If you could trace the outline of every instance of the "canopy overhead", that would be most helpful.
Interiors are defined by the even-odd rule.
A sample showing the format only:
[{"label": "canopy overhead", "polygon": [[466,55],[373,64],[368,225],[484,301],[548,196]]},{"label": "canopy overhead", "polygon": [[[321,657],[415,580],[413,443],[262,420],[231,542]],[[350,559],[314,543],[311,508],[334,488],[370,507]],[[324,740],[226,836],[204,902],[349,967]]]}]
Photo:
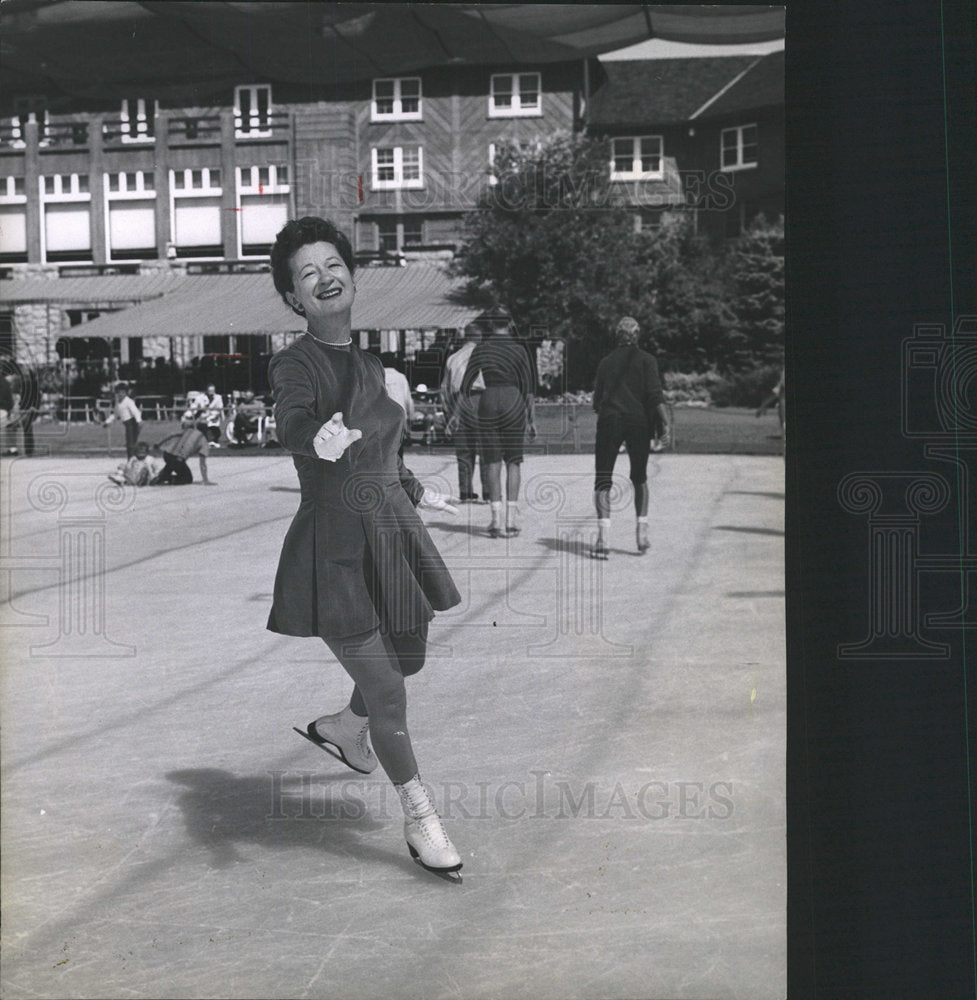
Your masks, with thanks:
[{"label": "canopy overhead", "polygon": [[[305,331],[305,320],[292,312],[275,292],[270,274],[224,274],[185,276],[178,287],[162,297],[111,313],[71,328],[69,336],[111,338],[234,335],[264,335]],[[353,329],[458,329],[482,313],[482,308],[457,302],[457,287],[437,265],[415,264],[402,267],[363,268],[356,272],[357,293],[352,316]]]},{"label": "canopy overhead", "polygon": [[0,81],[8,93],[60,91],[80,96],[116,95],[120,85],[164,89],[178,78],[186,83],[248,80],[335,83],[415,71],[441,65],[532,64],[579,59],[613,51],[650,38],[707,44],[730,44],[769,41],[784,37],[785,7],[761,5],[520,4],[261,2],[182,2],[175,0],[5,0],[3,7],[3,54]]}]

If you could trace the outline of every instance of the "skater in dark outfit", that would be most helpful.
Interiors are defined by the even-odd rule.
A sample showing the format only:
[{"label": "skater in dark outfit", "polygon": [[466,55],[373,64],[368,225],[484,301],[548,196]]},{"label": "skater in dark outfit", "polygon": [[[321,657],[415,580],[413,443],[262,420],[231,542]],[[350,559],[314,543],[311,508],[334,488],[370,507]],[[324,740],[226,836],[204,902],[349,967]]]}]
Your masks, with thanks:
[{"label": "skater in dark outfit", "polygon": [[420,780],[407,725],[405,678],[424,666],[428,625],[435,612],[460,604],[459,593],[415,509],[426,493],[398,456],[404,425],[404,411],[387,394],[381,361],[351,342],[351,309],[355,294],[352,251],[347,238],[326,220],[310,217],[285,224],[270,253],[274,283],[286,304],[307,321],[308,333],[274,356],[268,367],[279,442],[292,453],[301,489],[300,506],[284,540],[267,628],[279,634],[320,637],[355,683],[351,700],[341,712],[316,718],[302,735],[362,773],[374,771],[378,760],[399,793],[405,814],[405,834],[411,854],[425,867],[440,874],[457,873],[462,863],[438,816],[431,795]]},{"label": "skater in dark outfit", "polygon": [[595,449],[595,472],[594,501],[598,519],[598,539],[590,554],[597,559],[607,559],[610,521],[610,495],[613,469],[621,443],[625,444],[629,457],[636,515],[636,540],[638,552],[643,555],[649,548],[647,466],[651,437],[657,432],[663,446],[668,446],[670,430],[656,359],[638,347],[640,327],[632,317],[624,317],[618,322],[615,332],[617,347],[600,362],[596,373],[593,406],[598,415]]},{"label": "skater in dark outfit", "polygon": [[462,384],[462,392],[470,396],[481,374],[485,387],[478,400],[477,430],[483,482],[487,487],[491,510],[490,537],[502,536],[501,508],[502,504],[501,468],[504,460],[506,468],[506,534],[519,534],[518,508],[524,440],[527,430],[533,440],[536,436],[534,417],[534,380],[529,355],[524,345],[513,338],[512,323],[507,316],[486,316],[479,322],[491,332],[489,338],[477,345],[471,355]]}]

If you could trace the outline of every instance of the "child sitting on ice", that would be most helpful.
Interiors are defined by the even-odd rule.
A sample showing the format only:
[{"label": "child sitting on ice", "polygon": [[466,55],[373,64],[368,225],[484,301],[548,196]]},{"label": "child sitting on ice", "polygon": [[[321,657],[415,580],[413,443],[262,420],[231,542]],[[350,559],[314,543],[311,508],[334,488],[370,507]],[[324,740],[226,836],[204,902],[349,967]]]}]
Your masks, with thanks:
[{"label": "child sitting on ice", "polygon": [[120,464],[114,472],[109,474],[108,478],[119,485],[146,486],[158,474],[164,464],[160,459],[150,456],[148,445],[144,442],[137,442],[134,455],[125,462]]}]

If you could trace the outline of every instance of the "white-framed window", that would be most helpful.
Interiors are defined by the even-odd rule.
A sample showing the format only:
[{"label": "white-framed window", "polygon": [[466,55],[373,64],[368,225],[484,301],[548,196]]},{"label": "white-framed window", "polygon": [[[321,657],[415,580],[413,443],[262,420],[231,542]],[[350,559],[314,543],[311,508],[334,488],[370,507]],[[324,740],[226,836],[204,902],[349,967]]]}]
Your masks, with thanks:
[{"label": "white-framed window", "polygon": [[271,86],[267,84],[236,86],[234,104],[236,136],[240,138],[265,137],[272,135],[271,119],[272,105]]},{"label": "white-framed window", "polygon": [[11,203],[26,203],[25,180],[24,176],[9,176],[0,178],[0,201]]},{"label": "white-framed window", "polygon": [[371,107],[371,121],[399,120],[420,120],[422,116],[421,99],[422,98],[421,77],[374,79]]},{"label": "white-framed window", "polygon": [[393,216],[377,220],[378,250],[388,252],[395,252],[424,244],[424,222],[422,217],[407,215],[399,220]]},{"label": "white-framed window", "polygon": [[170,171],[170,228],[178,257],[219,258],[223,255],[221,229],[221,209],[222,201],[221,172],[217,167],[204,168],[189,168]]},{"label": "white-framed window", "polygon": [[8,176],[0,179],[0,261],[27,262],[27,237],[25,180],[23,176]]},{"label": "white-framed window", "polygon": [[156,101],[143,98],[122,99],[120,111],[121,137],[123,143],[153,142],[155,134],[155,116],[159,107]]},{"label": "white-framed window", "polygon": [[89,174],[46,174],[38,178],[41,218],[40,237],[42,261],[87,261],[92,259]]},{"label": "white-framed window", "polygon": [[722,170],[728,171],[753,168],[758,165],[758,129],[755,123],[721,130],[720,139],[720,166]]},{"label": "white-framed window", "polygon": [[105,192],[105,230],[107,242],[107,258],[110,262],[154,258],[157,254],[155,173],[151,171],[137,170],[105,174],[103,178]]},{"label": "white-framed window", "polygon": [[529,73],[493,74],[490,81],[489,110],[489,117],[537,116],[541,114],[541,78],[538,72]]},{"label": "white-framed window", "polygon": [[236,168],[236,192],[238,253],[240,257],[258,256],[267,257],[277,234],[289,218],[290,191],[288,167],[283,163],[240,167]]},{"label": "white-framed window", "polygon": [[155,172],[138,170],[124,172],[110,173],[105,175],[106,196],[113,199],[142,198],[155,195]]},{"label": "white-framed window", "polygon": [[180,192],[182,196],[206,195],[214,193],[218,194],[222,193],[220,168],[189,168],[170,171],[170,182],[171,190]]},{"label": "white-framed window", "polygon": [[661,136],[630,136],[612,138],[611,153],[610,176],[611,180],[630,180],[659,179],[663,177],[663,142]]},{"label": "white-framed window", "polygon": [[395,147],[373,147],[371,151],[372,161],[372,190],[415,189],[423,187],[423,149],[419,146],[399,146]]}]

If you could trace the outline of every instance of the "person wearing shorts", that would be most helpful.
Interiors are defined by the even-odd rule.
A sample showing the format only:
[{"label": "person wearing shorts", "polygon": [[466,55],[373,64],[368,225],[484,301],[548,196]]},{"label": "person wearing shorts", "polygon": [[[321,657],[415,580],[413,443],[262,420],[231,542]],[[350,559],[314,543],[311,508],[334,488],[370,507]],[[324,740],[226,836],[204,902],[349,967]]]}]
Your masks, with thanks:
[{"label": "person wearing shorts", "polygon": [[630,479],[633,485],[636,516],[636,540],[639,553],[643,554],[649,549],[647,465],[651,439],[656,432],[664,447],[668,444],[670,431],[656,358],[637,347],[641,328],[633,317],[622,317],[615,330],[616,348],[600,362],[596,373],[593,406],[598,415],[596,435],[594,501],[598,519],[598,538],[590,554],[595,558],[606,560],[609,554],[610,502],[614,464],[621,445],[625,444],[630,462]]},{"label": "person wearing shorts", "polygon": [[490,537],[497,538],[503,535],[501,518],[502,498],[501,468],[504,461],[506,469],[506,506],[505,535],[517,536],[521,529],[518,509],[524,441],[527,430],[533,440],[536,435],[534,416],[534,379],[529,355],[524,345],[514,338],[512,323],[508,316],[494,314],[481,318],[488,335],[472,352],[462,385],[462,392],[470,397],[480,376],[484,382],[477,409],[477,434],[483,482],[487,488],[491,511],[491,521],[488,531]]}]

